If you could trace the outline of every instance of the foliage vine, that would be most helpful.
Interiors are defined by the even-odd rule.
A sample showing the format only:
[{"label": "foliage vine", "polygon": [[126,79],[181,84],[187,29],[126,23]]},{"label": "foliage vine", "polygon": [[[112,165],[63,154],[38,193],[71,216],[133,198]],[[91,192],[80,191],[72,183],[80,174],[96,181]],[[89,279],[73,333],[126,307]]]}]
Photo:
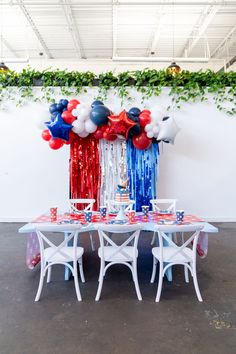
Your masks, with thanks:
[{"label": "foliage vine", "polygon": [[[98,94],[97,99],[106,99],[110,89],[115,89],[122,101],[125,99],[132,99],[129,88],[131,87],[142,93],[143,100],[152,96],[156,96],[160,95],[165,87],[169,88],[169,94],[172,98],[172,103],[176,108],[180,108],[182,104],[186,102],[190,103],[198,101],[206,101],[210,98],[208,94],[212,94],[214,102],[220,111],[224,111],[231,116],[236,114],[236,72],[214,72],[210,70],[194,72],[184,71],[174,75],[165,70],[158,71],[153,69],[149,69],[123,72],[116,75],[111,72],[102,73],[97,75],[89,71],[85,72],[58,70],[53,71],[49,69],[40,72],[28,67],[19,73],[11,71],[0,73],[0,105],[3,106],[5,101],[14,101],[17,105],[21,105],[28,101],[39,101],[54,102],[55,98],[55,89],[59,90],[59,93],[65,97],[69,97],[74,96],[86,91],[88,87],[98,86]],[[40,87],[40,94],[35,95],[34,90],[35,85]]]}]

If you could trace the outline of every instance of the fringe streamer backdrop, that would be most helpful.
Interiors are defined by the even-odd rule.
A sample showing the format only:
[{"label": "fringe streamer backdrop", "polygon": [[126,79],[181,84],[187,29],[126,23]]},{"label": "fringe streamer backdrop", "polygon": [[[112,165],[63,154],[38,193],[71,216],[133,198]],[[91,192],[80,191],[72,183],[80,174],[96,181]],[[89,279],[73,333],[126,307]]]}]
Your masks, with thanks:
[{"label": "fringe streamer backdrop", "polygon": [[[83,198],[93,198],[98,201],[100,178],[99,151],[98,153],[98,140],[92,137],[82,138],[75,136],[73,137],[70,147],[70,198],[76,199]],[[81,209],[84,209],[85,206],[81,204],[77,206]],[[94,206],[95,211],[98,206],[97,201]]]},{"label": "fringe streamer backdrop", "polygon": [[158,161],[159,151],[157,143],[153,143],[149,149],[145,150],[139,150],[135,148],[130,138],[127,142],[127,160],[128,172],[129,184],[131,199],[136,201],[135,207],[137,211],[141,211],[143,205],[150,205],[149,200],[157,197],[157,188],[158,166]]},{"label": "fringe streamer backdrop", "polygon": [[115,199],[115,193],[117,186],[121,181],[127,179],[127,172],[126,149],[126,141],[118,139],[113,142],[111,142],[101,139],[99,142],[99,155],[101,175],[100,186],[100,205],[106,205],[106,202]]}]

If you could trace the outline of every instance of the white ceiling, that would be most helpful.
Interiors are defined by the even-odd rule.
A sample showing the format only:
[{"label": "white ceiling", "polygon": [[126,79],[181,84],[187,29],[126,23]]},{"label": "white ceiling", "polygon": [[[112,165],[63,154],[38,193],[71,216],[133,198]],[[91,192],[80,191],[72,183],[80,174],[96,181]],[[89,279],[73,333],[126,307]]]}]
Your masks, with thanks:
[{"label": "white ceiling", "polygon": [[206,1],[202,0],[190,1],[173,1],[103,0],[0,0],[0,22],[1,44],[0,58],[6,61],[15,58],[43,59],[39,53],[43,53],[43,58],[58,60],[65,59],[85,59],[89,60],[102,58],[125,62],[132,61],[149,62],[153,60],[157,62],[171,61],[174,57],[179,63],[183,57],[196,62],[206,60],[225,59],[226,63],[236,56],[236,1]]}]

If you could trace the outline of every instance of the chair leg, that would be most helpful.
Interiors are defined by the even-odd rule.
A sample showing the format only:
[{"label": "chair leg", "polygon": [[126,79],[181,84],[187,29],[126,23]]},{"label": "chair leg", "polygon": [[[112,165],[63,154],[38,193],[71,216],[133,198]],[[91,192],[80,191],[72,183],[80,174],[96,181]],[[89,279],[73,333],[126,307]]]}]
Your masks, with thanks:
[{"label": "chair leg", "polygon": [[52,267],[51,265],[49,268],[48,266],[47,277],[47,283],[50,283],[51,281]]},{"label": "chair leg", "polygon": [[137,263],[135,262],[133,262],[133,272],[132,272],[134,284],[135,284],[135,288],[138,299],[140,302],[142,299],[142,298],[139,286],[137,272]]},{"label": "chair leg", "polygon": [[73,264],[73,272],[74,282],[77,298],[78,301],[82,301],[80,290],[79,288],[78,277],[77,261],[74,261]]},{"label": "chair leg", "polygon": [[104,277],[104,263],[101,259],[100,269],[99,280],[98,279],[99,283],[97,293],[95,299],[95,301],[99,301],[102,289]]},{"label": "chair leg", "polygon": [[188,283],[189,283],[189,278],[188,267],[186,266],[184,266],[184,270],[185,282]]},{"label": "chair leg", "polygon": [[197,278],[196,269],[194,269],[193,272],[193,280],[196,293],[197,297],[199,302],[203,302],[203,299],[202,299],[199,287]]},{"label": "chair leg", "polygon": [[85,279],[83,269],[83,264],[82,257],[78,260],[79,266],[80,277],[83,284],[84,282],[85,284]]},{"label": "chair leg", "polygon": [[153,255],[153,265],[152,274],[151,278],[150,283],[154,283],[155,278],[156,274],[157,261],[155,257]]},{"label": "chair leg", "polygon": [[153,235],[151,242],[151,245],[154,245],[156,237],[156,232],[154,232]]},{"label": "chair leg", "polygon": [[92,251],[95,251],[94,240],[93,241],[93,236],[92,232],[89,232],[91,247]]},{"label": "chair leg", "polygon": [[41,264],[40,278],[39,283],[39,284],[37,292],[35,299],[35,302],[39,301],[41,294],[43,286],[44,276],[44,269]]},{"label": "chair leg", "polygon": [[162,291],[163,275],[163,263],[161,262],[159,262],[159,277],[158,286],[157,293],[155,301],[158,302],[160,301],[161,291]]}]

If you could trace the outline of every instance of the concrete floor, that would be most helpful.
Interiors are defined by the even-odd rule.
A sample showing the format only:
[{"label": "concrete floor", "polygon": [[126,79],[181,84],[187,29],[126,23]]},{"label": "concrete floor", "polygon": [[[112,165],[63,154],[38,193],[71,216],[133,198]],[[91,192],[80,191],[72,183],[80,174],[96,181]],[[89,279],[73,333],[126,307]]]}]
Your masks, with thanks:
[{"label": "concrete floor", "polygon": [[236,353],[236,279],[235,275],[236,259],[235,255],[236,245],[236,223],[219,223],[215,225],[221,229],[219,233],[210,235],[210,246],[208,258],[198,262],[198,277],[204,303],[197,302],[192,283],[184,284],[182,268],[175,267],[174,280],[171,284],[165,281],[160,304],[154,303],[157,286],[149,283],[152,259],[150,252],[151,233],[142,233],[140,241],[139,278],[143,301],[139,302],[136,297],[129,270],[121,266],[114,267],[107,273],[100,303],[95,303],[94,298],[96,293],[99,264],[96,252],[92,252],[84,234],[81,243],[85,247],[84,266],[86,283],[81,285],[82,303],[76,301],[73,281],[63,282],[63,269],[60,265],[55,267],[51,284],[45,285],[40,302],[34,303],[39,277],[39,268],[29,271],[25,265],[26,236],[17,234],[17,230],[22,224],[1,223],[0,229],[0,354],[7,354],[108,354],[157,354],[161,353],[197,354],[223,354]]}]

